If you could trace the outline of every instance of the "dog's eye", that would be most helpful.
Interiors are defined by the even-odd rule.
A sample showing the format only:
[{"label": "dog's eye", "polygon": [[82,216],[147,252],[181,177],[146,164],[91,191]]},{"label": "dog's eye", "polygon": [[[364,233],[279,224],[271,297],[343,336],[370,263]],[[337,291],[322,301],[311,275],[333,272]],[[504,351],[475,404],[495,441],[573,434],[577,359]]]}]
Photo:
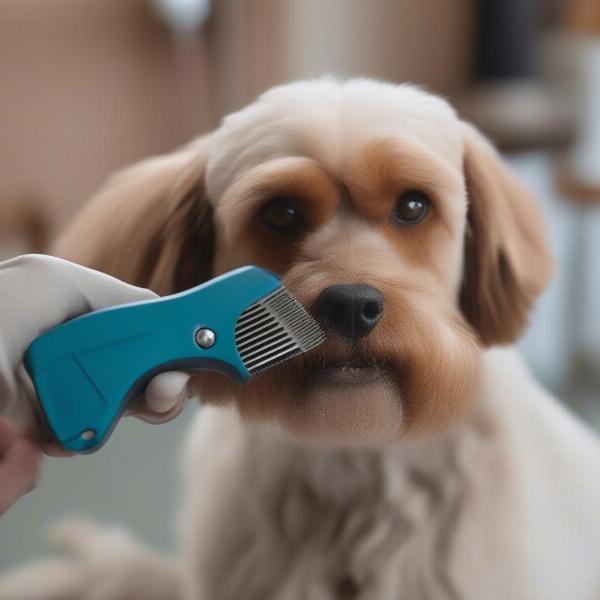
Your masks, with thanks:
[{"label": "dog's eye", "polygon": [[293,198],[285,197],[280,198],[276,198],[268,202],[261,210],[262,217],[267,226],[273,230],[281,232],[293,232],[301,228],[304,224],[300,213]]},{"label": "dog's eye", "polygon": [[403,225],[415,224],[421,221],[426,215],[429,208],[430,200],[426,194],[418,190],[410,190],[403,193],[398,199],[395,206],[392,217],[395,223]]}]

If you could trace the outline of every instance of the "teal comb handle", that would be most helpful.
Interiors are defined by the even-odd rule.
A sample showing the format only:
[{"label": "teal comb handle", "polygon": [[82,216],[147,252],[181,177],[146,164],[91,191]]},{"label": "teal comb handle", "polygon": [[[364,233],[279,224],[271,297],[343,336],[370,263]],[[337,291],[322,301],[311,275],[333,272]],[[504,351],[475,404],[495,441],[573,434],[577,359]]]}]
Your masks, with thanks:
[{"label": "teal comb handle", "polygon": [[[281,287],[279,279],[268,271],[250,266],[237,269],[190,290],[170,296],[109,308],[82,316],[58,326],[35,339],[25,354],[24,364],[34,384],[45,420],[56,441],[67,450],[79,453],[94,452],[104,443],[131,400],[141,393],[150,379],[161,372],[177,369],[194,370],[208,369],[221,372],[240,384],[250,378],[236,348],[235,327],[240,314],[250,306]],[[215,333],[214,343],[205,349],[196,342],[196,332],[206,327]]]}]

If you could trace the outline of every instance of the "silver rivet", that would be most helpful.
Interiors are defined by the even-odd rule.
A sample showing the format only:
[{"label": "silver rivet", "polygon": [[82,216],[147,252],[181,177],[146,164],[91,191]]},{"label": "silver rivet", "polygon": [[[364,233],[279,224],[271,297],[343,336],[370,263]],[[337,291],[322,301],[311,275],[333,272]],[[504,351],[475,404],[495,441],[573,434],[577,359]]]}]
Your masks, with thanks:
[{"label": "silver rivet", "polygon": [[207,328],[202,328],[197,331],[195,336],[195,340],[198,346],[204,349],[209,348],[215,344],[216,337],[215,333],[211,330]]},{"label": "silver rivet", "polygon": [[83,431],[80,435],[81,439],[85,441],[89,441],[93,439],[97,433],[93,430],[91,429]]}]

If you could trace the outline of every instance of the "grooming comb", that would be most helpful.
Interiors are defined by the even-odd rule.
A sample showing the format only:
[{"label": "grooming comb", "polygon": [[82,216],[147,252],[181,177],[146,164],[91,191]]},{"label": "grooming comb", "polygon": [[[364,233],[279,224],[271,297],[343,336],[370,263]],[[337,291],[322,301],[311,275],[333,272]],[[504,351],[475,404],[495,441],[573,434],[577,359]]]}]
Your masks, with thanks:
[{"label": "grooming comb", "polygon": [[272,273],[257,267],[249,266],[231,271],[195,288],[170,296],[114,307],[87,314],[62,324],[38,337],[27,350],[24,363],[35,387],[43,417],[54,439],[67,450],[78,453],[93,453],[106,441],[131,400],[140,395],[151,378],[164,371],[177,370],[210,370],[223,373],[239,384],[255,374],[316,346],[326,338],[318,324]]}]

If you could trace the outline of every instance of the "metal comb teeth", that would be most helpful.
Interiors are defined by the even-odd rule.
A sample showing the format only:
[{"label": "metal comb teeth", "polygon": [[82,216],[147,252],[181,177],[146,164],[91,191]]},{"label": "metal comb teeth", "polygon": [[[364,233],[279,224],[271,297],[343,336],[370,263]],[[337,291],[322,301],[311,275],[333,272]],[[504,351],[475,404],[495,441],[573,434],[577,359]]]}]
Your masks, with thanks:
[{"label": "metal comb teeth", "polygon": [[324,341],[325,335],[318,323],[290,293],[286,288],[282,287],[265,298],[247,308],[240,316],[236,325],[235,338],[238,351],[246,369],[253,374],[268,368],[314,347]]}]

